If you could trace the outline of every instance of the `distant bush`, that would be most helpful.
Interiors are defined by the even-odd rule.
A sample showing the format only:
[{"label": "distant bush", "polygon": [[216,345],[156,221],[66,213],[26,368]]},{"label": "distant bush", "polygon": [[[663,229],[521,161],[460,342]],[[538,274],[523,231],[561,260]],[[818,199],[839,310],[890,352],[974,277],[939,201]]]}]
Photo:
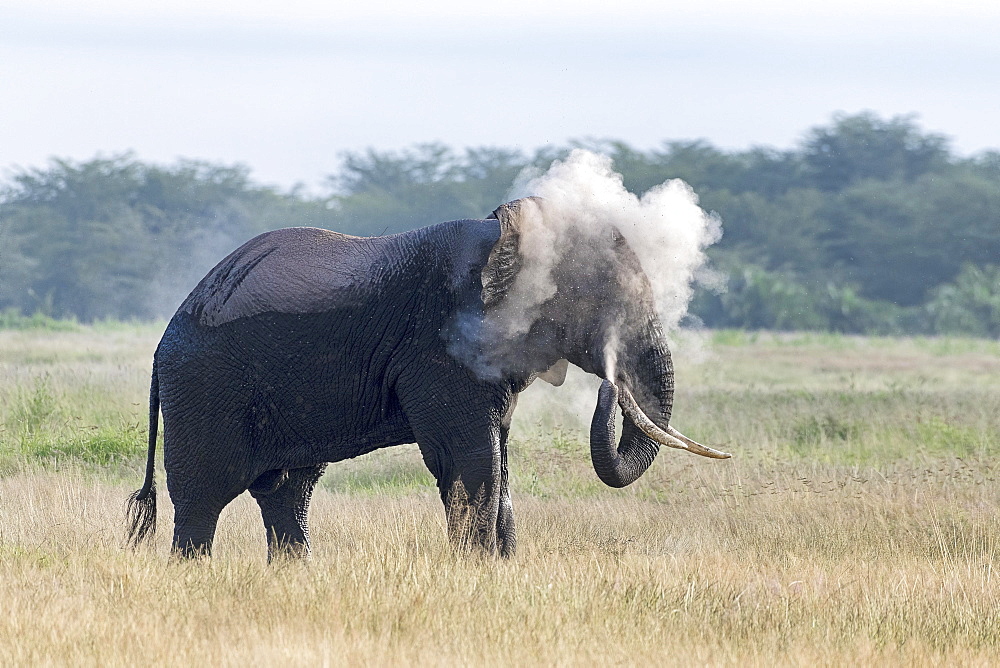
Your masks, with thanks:
[{"label": "distant bush", "polygon": [[29,316],[22,315],[18,309],[13,307],[9,307],[0,311],[0,330],[38,330],[61,331],[77,331],[80,327],[76,321],[71,319],[56,319],[37,311]]},{"label": "distant bush", "polygon": [[889,302],[868,299],[861,296],[854,287],[827,283],[813,286],[791,272],[773,272],[754,265],[737,266],[729,270],[729,279],[721,293],[715,294],[704,289],[698,292],[692,304],[691,313],[713,328],[768,329],[783,331],[822,331],[873,334],[926,333],[928,329],[926,313],[920,308],[898,306]]},{"label": "distant bush", "polygon": [[925,307],[937,333],[957,333],[996,338],[1000,338],[1000,266],[990,265],[979,267],[967,263],[953,283],[940,286],[933,291],[932,297]]},{"label": "distant bush", "polygon": [[996,262],[1000,255],[1000,152],[965,157],[954,155],[945,136],[922,131],[910,115],[884,119],[866,111],[855,115],[836,114],[828,125],[811,129],[797,146],[785,151],[758,147],[740,151],[724,151],[704,141],[669,141],[645,152],[613,140],[592,140],[525,153],[515,149],[480,147],[456,151],[440,144],[419,144],[407,150],[343,153],[339,171],[327,177],[325,194],[299,188],[284,192],[252,182],[248,168],[182,160],[166,167],[141,162],[130,153],[82,162],[54,159],[43,169],[14,170],[0,190],[0,328],[61,328],[47,317],[93,321],[167,318],[199,279],[220,259],[255,234],[284,226],[313,226],[367,237],[396,232],[448,220],[484,217],[502,202],[524,169],[544,169],[577,145],[609,155],[626,188],[637,195],[670,179],[684,179],[698,194],[702,207],[721,216],[725,236],[707,251],[714,264],[729,275],[727,292],[701,292],[690,310],[708,327],[894,334],[956,333],[1000,337]]}]

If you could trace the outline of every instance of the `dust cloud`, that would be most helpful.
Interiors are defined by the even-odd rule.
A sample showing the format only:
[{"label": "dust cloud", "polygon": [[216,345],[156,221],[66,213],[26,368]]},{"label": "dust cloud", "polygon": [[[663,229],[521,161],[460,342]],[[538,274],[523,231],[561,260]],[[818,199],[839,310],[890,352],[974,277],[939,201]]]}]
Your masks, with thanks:
[{"label": "dust cloud", "polygon": [[[523,265],[502,308],[494,315],[492,346],[502,337],[513,337],[528,331],[542,304],[557,292],[556,268],[572,253],[571,262],[601,262],[603,253],[611,253],[613,230],[618,230],[638,257],[651,286],[660,321],[669,339],[686,314],[696,281],[711,286],[718,277],[706,267],[705,249],[722,237],[721,220],[701,208],[695,191],[681,180],[668,180],[639,196],[625,190],[622,176],[614,171],[611,158],[578,149],[543,173],[527,171],[521,174],[508,199],[537,196],[523,211],[520,249]],[[536,382],[521,398],[517,420],[522,424],[554,419],[569,426],[587,428],[600,380],[571,367],[565,386],[558,388]],[[617,331],[609,330],[605,352],[609,374],[613,376],[617,355]],[[685,336],[684,347],[702,356],[698,337]]]},{"label": "dust cloud", "polygon": [[175,254],[176,260],[169,265],[160,268],[157,279],[153,282],[148,297],[153,312],[157,317],[169,319],[199,282],[222,260],[248,240],[226,230],[206,226],[187,245],[184,251]]},{"label": "dust cloud", "polygon": [[[721,220],[700,208],[697,196],[689,185],[678,179],[667,181],[638,196],[625,190],[621,174],[614,172],[610,157],[577,148],[564,160],[555,162],[545,174],[524,173],[515,184],[510,197],[538,196],[545,202],[522,235],[524,266],[513,287],[524,300],[521,306],[528,314],[542,301],[556,293],[552,272],[566,252],[579,252],[580,243],[572,243],[574,238],[590,242],[594,252],[599,252],[613,229],[618,229],[638,256],[652,287],[661,323],[666,331],[675,329],[687,312],[696,275],[706,262],[705,249],[722,238]],[[511,321],[515,329],[524,331],[524,318]],[[698,279],[708,280],[710,273],[702,272]]]}]

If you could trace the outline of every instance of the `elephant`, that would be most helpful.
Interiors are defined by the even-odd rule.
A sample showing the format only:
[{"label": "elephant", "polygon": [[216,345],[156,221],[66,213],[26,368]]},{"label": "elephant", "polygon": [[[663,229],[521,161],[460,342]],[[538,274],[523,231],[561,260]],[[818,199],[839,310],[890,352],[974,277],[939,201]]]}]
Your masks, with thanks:
[{"label": "elephant", "polygon": [[[509,558],[516,550],[516,534],[508,477],[507,441],[517,397],[536,377],[559,385],[569,362],[603,379],[589,434],[595,474],[608,486],[625,487],[643,474],[663,444],[720,460],[730,456],[689,439],[670,425],[674,386],[673,365],[648,280],[633,249],[616,228],[597,239],[584,235],[568,243],[550,273],[552,287],[533,308],[531,322],[517,329],[499,326],[520,297],[518,279],[527,269],[525,238],[529,215],[545,205],[538,197],[504,203],[485,219],[452,221],[384,237],[355,237],[309,227],[279,229],[256,236],[226,257],[200,281],[171,318],[153,356],[149,405],[149,439],[144,485],[127,501],[128,540],[136,546],[155,530],[156,500],[154,465],[159,415],[162,411],[165,479],[174,509],[173,553],[183,556],[209,555],[221,510],[246,490],[258,503],[267,535],[268,557],[309,555],[307,515],[313,490],[327,465],[389,446],[415,442],[440,491],[451,541],[477,551]],[[616,443],[616,405],[623,411],[621,439]],[[588,252],[595,243],[605,245],[601,253]]]}]

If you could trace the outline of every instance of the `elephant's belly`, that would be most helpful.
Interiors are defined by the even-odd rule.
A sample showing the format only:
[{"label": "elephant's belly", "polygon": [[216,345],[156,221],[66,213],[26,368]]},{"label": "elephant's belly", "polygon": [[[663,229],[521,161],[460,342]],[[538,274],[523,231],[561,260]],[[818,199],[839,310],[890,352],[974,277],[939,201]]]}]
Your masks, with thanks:
[{"label": "elephant's belly", "polygon": [[279,322],[236,322],[219,328],[183,327],[176,317],[165,335],[157,355],[165,427],[186,425],[171,432],[199,431],[209,440],[225,442],[226,450],[246,450],[254,458],[265,458],[276,467],[296,467],[351,458],[379,448],[414,441],[412,432],[394,392],[385,356],[365,351],[345,333],[340,334],[300,316],[284,323],[285,317],[273,316]]},{"label": "elephant's belly", "polygon": [[273,425],[262,437],[274,441],[276,445],[295,448],[294,443],[302,444],[308,456],[318,461],[331,462],[358,456],[380,448],[414,441],[410,426],[394,398],[369,394],[362,398],[334,390],[321,393],[302,391],[279,391],[270,397],[263,398]]}]

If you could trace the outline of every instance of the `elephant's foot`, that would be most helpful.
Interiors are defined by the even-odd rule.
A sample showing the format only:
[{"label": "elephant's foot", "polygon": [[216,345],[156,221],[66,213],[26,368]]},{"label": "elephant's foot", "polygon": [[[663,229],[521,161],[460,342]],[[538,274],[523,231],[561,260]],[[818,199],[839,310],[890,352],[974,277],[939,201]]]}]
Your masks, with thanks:
[{"label": "elephant's foot", "polygon": [[279,535],[271,528],[268,535],[268,563],[308,559],[310,555],[310,547],[307,536],[303,534],[297,536]]},{"label": "elephant's foot", "polygon": [[310,552],[307,518],[312,492],[326,465],[315,466],[265,474],[258,478],[259,485],[249,489],[259,506],[268,540],[268,561],[307,558]]},{"label": "elephant's foot", "polygon": [[198,540],[190,538],[186,539],[175,537],[171,550],[171,556],[176,559],[189,560],[197,560],[206,559],[211,556],[212,544],[212,540]]},{"label": "elephant's foot", "polygon": [[460,481],[455,481],[445,501],[449,537],[452,544],[461,551],[493,556],[501,555],[505,556],[502,542],[498,540],[498,509],[495,501],[492,502],[486,492],[486,484],[480,485],[476,493],[470,498],[465,487]]}]

